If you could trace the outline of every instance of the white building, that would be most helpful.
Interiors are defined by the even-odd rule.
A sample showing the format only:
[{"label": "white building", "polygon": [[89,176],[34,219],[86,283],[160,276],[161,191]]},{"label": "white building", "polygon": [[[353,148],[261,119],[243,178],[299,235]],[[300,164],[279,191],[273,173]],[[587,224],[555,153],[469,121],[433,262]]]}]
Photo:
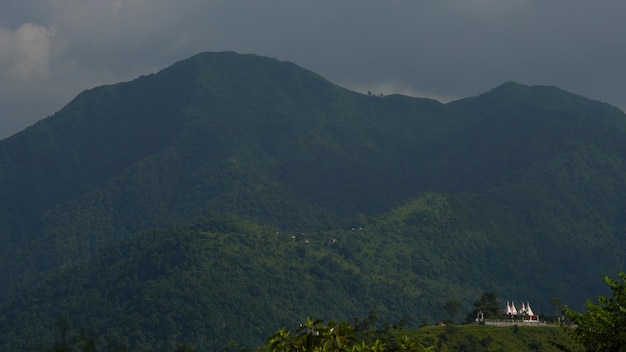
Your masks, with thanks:
[{"label": "white building", "polygon": [[511,318],[515,317],[517,318],[521,318],[523,322],[539,322],[539,315],[535,314],[532,309],[528,300],[526,303],[522,302],[519,311],[515,306],[514,301],[507,301],[505,310],[504,315]]}]

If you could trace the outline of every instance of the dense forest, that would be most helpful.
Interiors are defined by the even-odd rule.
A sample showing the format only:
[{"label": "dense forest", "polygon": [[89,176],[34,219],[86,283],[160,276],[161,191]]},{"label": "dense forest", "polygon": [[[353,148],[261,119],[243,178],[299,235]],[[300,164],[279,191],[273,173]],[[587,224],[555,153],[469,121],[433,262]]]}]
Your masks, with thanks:
[{"label": "dense forest", "polygon": [[558,298],[571,307],[582,308],[585,299],[606,292],[599,277],[624,269],[626,217],[626,116],[617,108],[548,86],[530,86],[509,82],[481,95],[444,104],[433,100],[400,96],[370,96],[348,91],[297,65],[268,58],[228,53],[203,53],[132,81],[85,90],[57,113],[0,142],[0,338],[6,351],[50,346],[58,337],[59,320],[67,322],[88,336],[107,336],[113,341],[164,351],[183,341],[215,351],[235,340],[245,347],[259,346],[278,327],[295,324],[306,316],[350,322],[375,310],[383,323],[405,321],[408,328],[444,319],[446,301],[458,301],[463,314],[472,310],[472,302],[484,291],[496,292],[505,300],[530,300],[538,313],[552,312],[551,298]]}]

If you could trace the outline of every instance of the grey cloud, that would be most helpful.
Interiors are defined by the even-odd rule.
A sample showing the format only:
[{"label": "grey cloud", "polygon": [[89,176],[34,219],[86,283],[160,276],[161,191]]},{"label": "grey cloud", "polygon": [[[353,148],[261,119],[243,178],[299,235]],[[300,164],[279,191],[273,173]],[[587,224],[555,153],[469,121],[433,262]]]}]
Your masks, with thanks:
[{"label": "grey cloud", "polygon": [[[435,97],[445,100],[479,94],[505,81],[514,80],[529,84],[550,84],[626,108],[626,99],[621,92],[626,91],[626,46],[623,39],[626,23],[620,17],[626,9],[626,2],[608,0],[601,5],[583,0],[564,1],[510,0],[391,1],[362,0],[298,2],[283,0],[268,1],[188,0],[9,0],[0,5],[8,11],[0,11],[0,65],[5,65],[3,39],[27,23],[46,31],[36,32],[44,39],[48,33],[49,56],[45,58],[44,51],[31,53],[33,60],[24,72],[48,72],[35,86],[21,85],[12,80],[0,81],[0,138],[52,113],[82,90],[97,85],[131,79],[138,75],[153,72],[198,52],[227,50],[264,55],[294,62],[317,73],[338,84],[363,92],[369,90]],[[38,101],[40,109],[19,105],[18,101]],[[24,121],[9,127],[4,121]],[[38,48],[45,47],[43,40]]]}]

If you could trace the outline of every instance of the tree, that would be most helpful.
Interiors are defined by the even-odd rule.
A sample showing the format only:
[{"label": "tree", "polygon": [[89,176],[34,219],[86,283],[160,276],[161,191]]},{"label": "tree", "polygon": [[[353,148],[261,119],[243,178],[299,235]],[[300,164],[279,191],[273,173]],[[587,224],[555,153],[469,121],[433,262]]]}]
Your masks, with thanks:
[{"label": "tree", "polygon": [[555,321],[559,320],[561,316],[562,312],[562,301],[561,299],[557,297],[553,297],[550,301],[553,307],[554,311],[554,317]]},{"label": "tree", "polygon": [[566,307],[566,313],[578,327],[571,329],[570,332],[574,340],[584,346],[587,351],[592,352],[615,352],[626,351],[626,307],[626,273],[620,272],[617,279],[613,279],[603,274],[603,279],[610,289],[612,293],[612,297],[597,296],[596,303],[589,301],[585,303],[587,310],[585,313],[578,313]]},{"label": "tree", "polygon": [[459,301],[453,300],[449,300],[444,304],[444,308],[448,314],[450,322],[454,323],[455,322],[455,318],[456,316],[459,312],[461,304]]},{"label": "tree", "polygon": [[293,334],[288,330],[284,328],[280,329],[273,335],[268,338],[267,343],[260,351],[281,352],[296,352],[315,351],[324,352],[328,351],[355,352],[382,352],[386,351],[411,352],[426,352],[434,350],[434,346],[425,346],[412,338],[405,336],[399,337],[395,343],[396,346],[389,346],[388,343],[379,339],[370,344],[362,340],[357,340],[353,335],[354,328],[346,323],[338,324],[332,321],[326,325],[319,320],[315,320],[309,317]]},{"label": "tree", "polygon": [[469,322],[474,320],[478,312],[478,311],[482,311],[485,318],[495,318],[501,315],[500,307],[496,293],[489,291],[485,291],[481,296],[479,300],[474,303],[475,309],[467,314],[467,321]]},{"label": "tree", "polygon": [[435,346],[426,346],[407,336],[403,336],[399,338],[397,351],[416,352],[427,352],[434,351]]}]

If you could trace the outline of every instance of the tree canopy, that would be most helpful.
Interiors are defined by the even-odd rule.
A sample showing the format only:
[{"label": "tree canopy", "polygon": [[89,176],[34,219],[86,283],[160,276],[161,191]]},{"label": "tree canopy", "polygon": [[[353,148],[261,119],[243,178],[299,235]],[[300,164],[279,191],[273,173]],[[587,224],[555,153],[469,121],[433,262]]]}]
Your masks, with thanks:
[{"label": "tree canopy", "polygon": [[586,303],[587,312],[579,313],[569,309],[567,310],[568,316],[572,318],[577,327],[571,331],[574,339],[585,347],[588,352],[620,352],[626,350],[626,272],[620,272],[615,280],[609,276],[603,275],[604,281],[609,287],[612,293],[612,297],[598,296],[596,302],[588,301]]},{"label": "tree canopy", "polygon": [[332,321],[327,324],[323,324],[323,321],[308,317],[305,323],[301,324],[298,328],[295,333],[285,328],[280,329],[273,335],[268,338],[266,346],[261,351],[280,352],[315,351],[322,352],[339,351],[354,352],[377,351],[377,352],[390,351],[423,352],[433,351],[435,346],[425,346],[414,339],[405,335],[401,336],[393,344],[377,339],[372,343],[367,343],[366,341],[358,339],[354,336],[354,327],[346,323],[337,323]]},{"label": "tree canopy", "polygon": [[478,300],[474,302],[474,310],[469,313],[467,317],[467,321],[473,321],[479,311],[482,311],[486,318],[496,318],[501,315],[501,311],[500,306],[496,292],[490,291],[485,291]]}]

